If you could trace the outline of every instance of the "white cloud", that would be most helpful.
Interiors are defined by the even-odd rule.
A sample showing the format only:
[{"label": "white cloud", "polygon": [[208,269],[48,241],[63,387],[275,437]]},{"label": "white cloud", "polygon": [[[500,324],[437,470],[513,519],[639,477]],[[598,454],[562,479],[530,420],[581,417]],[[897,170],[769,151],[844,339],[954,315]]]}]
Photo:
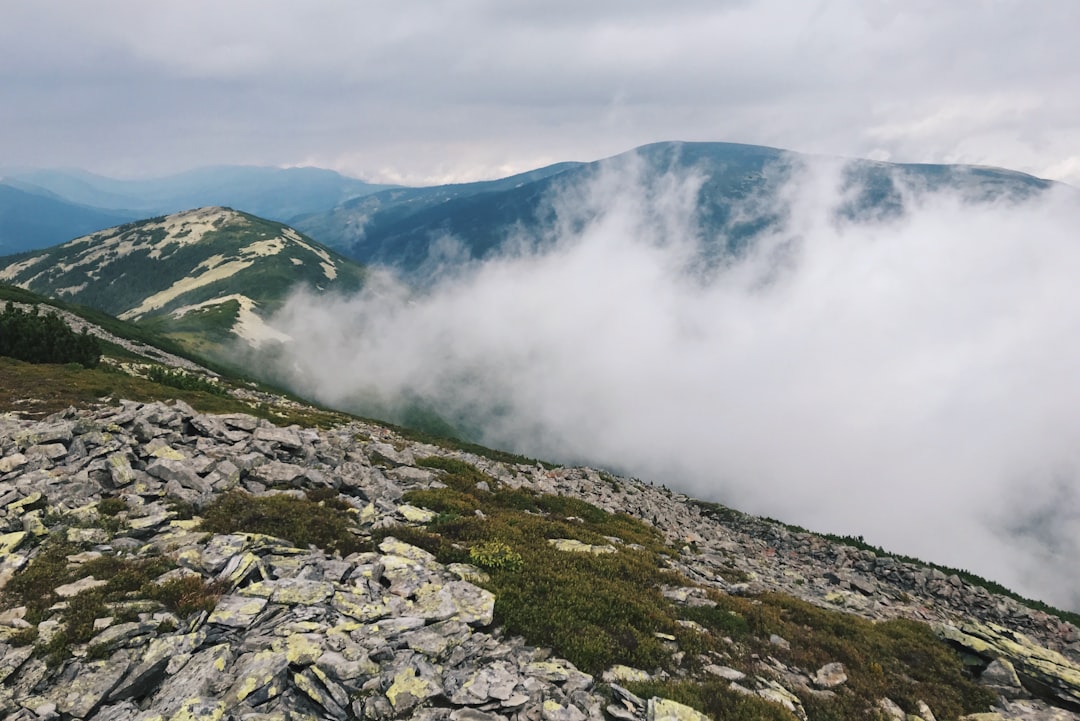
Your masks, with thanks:
[{"label": "white cloud", "polygon": [[[1075,282],[1080,270],[1077,197],[1063,192],[1021,205],[969,205],[952,196],[911,194],[907,216],[888,223],[837,224],[829,211],[838,203],[835,163],[814,163],[786,191],[792,214],[784,231],[762,241],[757,251],[708,275],[695,265],[702,240],[692,212],[698,179],[670,176],[644,183],[634,166],[610,169],[585,186],[566,188],[553,202],[561,222],[546,230],[554,248],[496,259],[414,297],[390,282],[374,284],[365,295],[328,304],[300,295],[275,322],[299,342],[290,361],[299,370],[298,383],[327,402],[350,405],[372,396],[420,398],[450,418],[471,417],[487,441],[532,455],[596,463],[819,530],[860,535],[887,548],[975,571],[1027,593],[1080,608],[1080,584],[1068,572],[1080,550],[1080,503],[1075,490],[1080,458],[1080,388],[1073,379],[1080,360]],[[573,221],[592,217],[580,231]]]}]

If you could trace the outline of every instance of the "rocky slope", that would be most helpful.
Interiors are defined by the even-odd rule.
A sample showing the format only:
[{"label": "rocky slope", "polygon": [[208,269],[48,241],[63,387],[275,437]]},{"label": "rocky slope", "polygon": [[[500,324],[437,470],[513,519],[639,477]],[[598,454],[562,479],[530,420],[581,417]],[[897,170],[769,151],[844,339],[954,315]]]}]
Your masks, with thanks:
[{"label": "rocky slope", "polygon": [[284,340],[283,336],[265,324],[263,318],[279,306],[292,290],[303,285],[319,292],[349,292],[358,289],[364,278],[364,269],[288,227],[226,208],[212,207],[182,212],[100,231],[45,250],[0,261],[0,280],[45,295],[97,308],[121,318],[146,324],[175,338],[193,350],[206,353],[240,338],[255,347],[268,340]]},{"label": "rocky slope", "polygon": [[[1080,719],[1080,630],[1057,618],[925,566],[877,555],[596,469],[558,467],[427,443],[373,423],[347,419],[326,428],[281,427],[246,413],[207,415],[181,402],[99,402],[31,420],[7,413],[0,425],[0,718],[130,720],[415,719],[465,721],[698,720],[692,701],[719,718],[848,718],[943,719],[983,710],[981,718]],[[646,622],[604,629],[643,599],[655,599]],[[553,608],[598,615],[599,620],[528,617]],[[535,640],[564,627],[573,632],[545,644]]]},{"label": "rocky slope", "polygon": [[[693,717],[689,710],[659,698],[641,700],[618,683],[658,672],[614,667],[606,673],[610,691],[600,694],[597,679],[491,626],[496,596],[482,588],[484,572],[474,566],[440,564],[432,554],[394,538],[393,529],[431,520],[431,513],[401,501],[408,490],[440,487],[440,472],[416,465],[417,458],[450,454],[473,463],[500,485],[574,497],[651,522],[681,551],[668,561],[687,581],[664,592],[678,604],[707,603],[703,588],[752,598],[768,590],[784,589],[820,604],[874,618],[910,617],[936,623],[941,634],[989,666],[982,676],[1023,715],[1050,708],[1030,700],[1034,695],[1064,710],[1080,704],[1080,638],[1075,627],[939,574],[750,519],[724,524],[675,494],[634,480],[605,478],[592,469],[509,464],[409,441],[381,427],[358,422],[325,431],[277,427],[247,415],[203,416],[183,404],[123,404],[90,411],[68,411],[34,423],[6,417],[0,426],[0,582],[9,586],[64,541],[63,582],[47,589],[51,605],[31,621],[25,604],[5,607],[0,618],[0,706],[5,718],[182,719],[361,718],[546,719]],[[196,519],[182,521],[181,507],[206,508],[216,496],[239,487],[257,496],[302,496],[302,488],[327,489],[348,506],[358,540],[389,530],[371,551],[335,554],[257,533],[202,533]],[[175,567],[153,578],[156,585],[196,578],[193,594],[205,587],[210,604],[187,614],[139,597],[109,602],[92,614],[90,637],[60,647],[58,659],[36,654],[76,622],[67,613],[81,595],[111,583],[104,557],[132,564],[163,558]],[[799,691],[842,686],[843,668],[797,668],[766,656],[748,673],[730,668],[721,654],[708,659],[707,672],[802,715]],[[584,543],[560,553],[595,550]]]}]

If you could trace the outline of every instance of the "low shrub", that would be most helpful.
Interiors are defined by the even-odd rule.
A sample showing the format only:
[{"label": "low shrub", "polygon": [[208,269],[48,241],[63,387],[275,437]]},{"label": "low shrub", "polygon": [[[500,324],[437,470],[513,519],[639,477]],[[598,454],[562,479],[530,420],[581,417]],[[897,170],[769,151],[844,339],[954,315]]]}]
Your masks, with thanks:
[{"label": "low shrub", "polygon": [[504,570],[513,572],[521,570],[523,563],[522,555],[515,551],[506,543],[496,540],[479,542],[469,549],[470,560],[479,567],[490,570]]},{"label": "low shrub", "polygon": [[301,548],[315,546],[328,552],[346,555],[367,547],[350,530],[353,523],[347,512],[335,504],[315,501],[308,497],[300,498],[284,494],[257,497],[241,491],[234,490],[217,496],[204,510],[200,530],[216,533],[230,533],[239,532],[258,533],[282,538]]},{"label": "low shrub", "polygon": [[[769,655],[801,668],[816,669],[836,660],[844,665],[849,678],[834,699],[824,700],[807,695],[803,702],[818,709],[817,717],[850,718],[867,713],[879,698],[889,697],[909,713],[916,713],[916,701],[923,700],[942,718],[956,718],[963,715],[988,710],[994,696],[978,685],[965,669],[959,656],[936,636],[928,625],[905,619],[894,619],[876,623],[852,614],[825,609],[782,593],[765,593],[752,600],[713,593],[709,596],[719,604],[710,612],[686,610],[700,623],[708,626],[708,615],[719,621],[725,611],[745,620],[745,624],[737,622],[724,629],[747,650],[740,661],[743,666],[752,666],[752,654]],[[768,640],[773,633],[789,641],[789,650],[769,644]]]},{"label": "low shrub", "polygon": [[705,682],[666,680],[625,683],[626,689],[643,698],[657,696],[673,700],[696,709],[714,719],[728,721],[797,721],[797,717],[785,708],[756,696],[751,696],[731,690],[727,682],[718,680]]},{"label": "low shrub", "polygon": [[[461,548],[467,548],[466,560],[487,570],[491,580],[484,585],[496,594],[495,621],[511,633],[521,634],[535,644],[549,646],[587,672],[596,673],[617,662],[651,669],[669,665],[670,653],[653,632],[675,633],[678,629],[670,602],[659,593],[659,585],[677,578],[660,567],[659,551],[667,551],[656,531],[627,516],[611,514],[577,499],[542,495],[525,489],[508,489],[471,465],[458,460],[436,457],[418,460],[418,465],[439,469],[446,488],[409,492],[404,500],[440,513],[426,528],[425,547],[445,563],[461,559]],[[589,544],[609,544],[608,536],[621,538],[626,544],[615,553],[599,555],[560,552],[546,542],[551,538],[573,538]],[[641,544],[645,549],[631,548],[629,544]],[[482,481],[489,490],[477,489]]]},{"label": "low shrub", "polygon": [[[923,624],[906,621],[873,623],[850,614],[823,609],[784,594],[770,593],[750,599],[708,592],[716,606],[676,607],[660,593],[661,585],[694,585],[664,566],[664,556],[671,553],[656,530],[631,517],[610,513],[578,499],[507,488],[461,460],[421,459],[420,464],[440,470],[447,488],[409,492],[404,499],[440,514],[423,529],[393,530],[394,534],[429,550],[444,562],[460,560],[465,548],[468,561],[487,570],[491,579],[483,585],[496,594],[495,619],[507,632],[524,636],[531,644],[549,647],[585,671],[596,674],[617,663],[652,671],[675,666],[670,649],[654,633],[674,635],[686,669],[693,672],[699,655],[724,650],[732,665],[750,673],[763,657],[772,656],[810,671],[837,660],[848,668],[849,681],[829,700],[806,694],[802,701],[813,719],[866,717],[879,698],[889,697],[912,713],[917,699],[925,701],[944,719],[987,709],[992,699],[965,672],[958,656]],[[640,696],[658,695],[681,701],[717,718],[792,720],[793,715],[779,705],[729,692],[726,682],[680,680],[635,686]],[[616,553],[596,554],[557,551],[546,541],[552,538],[573,538],[589,544],[615,544]],[[786,651],[768,642],[772,633],[788,639],[792,647]],[[678,620],[696,621],[704,631],[679,625]],[[734,648],[722,640],[727,636],[737,642]],[[477,490],[482,480],[490,491]]]},{"label": "low shrub", "polygon": [[130,558],[105,555],[78,565],[68,564],[67,557],[81,551],[77,545],[67,542],[58,534],[46,540],[39,554],[7,583],[0,596],[3,607],[27,606],[25,619],[34,626],[44,620],[50,607],[62,599],[54,592],[57,587],[91,576],[106,584],[83,591],[67,599],[67,607],[60,612],[61,626],[50,640],[39,649],[52,666],[67,659],[71,645],[87,642],[95,634],[94,619],[112,615],[107,604],[134,598],[146,598],[145,589],[152,580],[173,568],[173,563],[164,557]]},{"label": "low shrub", "polygon": [[219,581],[208,582],[199,575],[186,575],[160,583],[152,583],[143,587],[141,595],[158,601],[169,610],[182,617],[201,611],[210,612],[214,609],[220,596],[227,590],[225,584]]},{"label": "low shrub", "polygon": [[156,383],[170,387],[188,391],[204,392],[213,395],[227,395],[228,391],[223,385],[197,374],[191,373],[178,369],[170,369],[157,365],[151,365],[147,371],[147,378]]}]

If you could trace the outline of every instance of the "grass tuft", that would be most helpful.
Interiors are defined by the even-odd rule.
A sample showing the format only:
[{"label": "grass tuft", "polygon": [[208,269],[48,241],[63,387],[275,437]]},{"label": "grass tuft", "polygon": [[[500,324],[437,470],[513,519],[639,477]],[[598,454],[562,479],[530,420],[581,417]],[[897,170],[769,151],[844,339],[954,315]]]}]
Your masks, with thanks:
[{"label": "grass tuft", "polygon": [[352,520],[338,502],[319,502],[308,497],[298,498],[285,494],[257,497],[241,491],[231,491],[216,497],[203,511],[201,530],[216,533],[230,533],[239,532],[258,533],[282,538],[299,547],[315,546],[331,553],[336,552],[346,555],[367,547],[349,530],[353,525]]}]

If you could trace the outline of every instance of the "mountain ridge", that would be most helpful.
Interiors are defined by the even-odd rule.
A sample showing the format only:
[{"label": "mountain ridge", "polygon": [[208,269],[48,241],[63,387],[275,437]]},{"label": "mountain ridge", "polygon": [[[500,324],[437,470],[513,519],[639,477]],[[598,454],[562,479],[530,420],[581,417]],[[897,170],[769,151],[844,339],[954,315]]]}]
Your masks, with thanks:
[{"label": "mountain ridge", "polygon": [[775,226],[781,216],[771,207],[746,214],[745,201],[774,194],[801,164],[825,161],[841,164],[849,201],[837,210],[839,215],[894,214],[903,211],[902,183],[928,192],[951,187],[972,201],[1025,198],[1051,187],[1054,183],[1015,171],[977,166],[898,163],[808,155],[776,148],[735,143],[666,141],[646,145],[597,161],[557,164],[496,181],[384,191],[349,201],[329,211],[296,218],[297,228],[361,262],[391,265],[405,273],[416,273],[435,252],[439,237],[455,237],[470,259],[484,259],[501,251],[518,228],[548,228],[556,217],[549,203],[556,190],[573,190],[607,169],[637,165],[645,184],[667,173],[702,176],[697,208],[703,236],[710,239],[708,251],[713,259],[745,248],[762,231]]},{"label": "mountain ridge", "polygon": [[[354,292],[363,284],[364,269],[284,225],[226,208],[210,207],[135,222],[80,237],[63,244],[11,258],[0,270],[0,279],[40,293],[89,305],[126,319],[156,324],[161,331],[205,350],[238,338],[253,346],[283,337],[263,322],[294,288],[306,285],[319,292]],[[201,316],[206,322],[191,322]]]}]

